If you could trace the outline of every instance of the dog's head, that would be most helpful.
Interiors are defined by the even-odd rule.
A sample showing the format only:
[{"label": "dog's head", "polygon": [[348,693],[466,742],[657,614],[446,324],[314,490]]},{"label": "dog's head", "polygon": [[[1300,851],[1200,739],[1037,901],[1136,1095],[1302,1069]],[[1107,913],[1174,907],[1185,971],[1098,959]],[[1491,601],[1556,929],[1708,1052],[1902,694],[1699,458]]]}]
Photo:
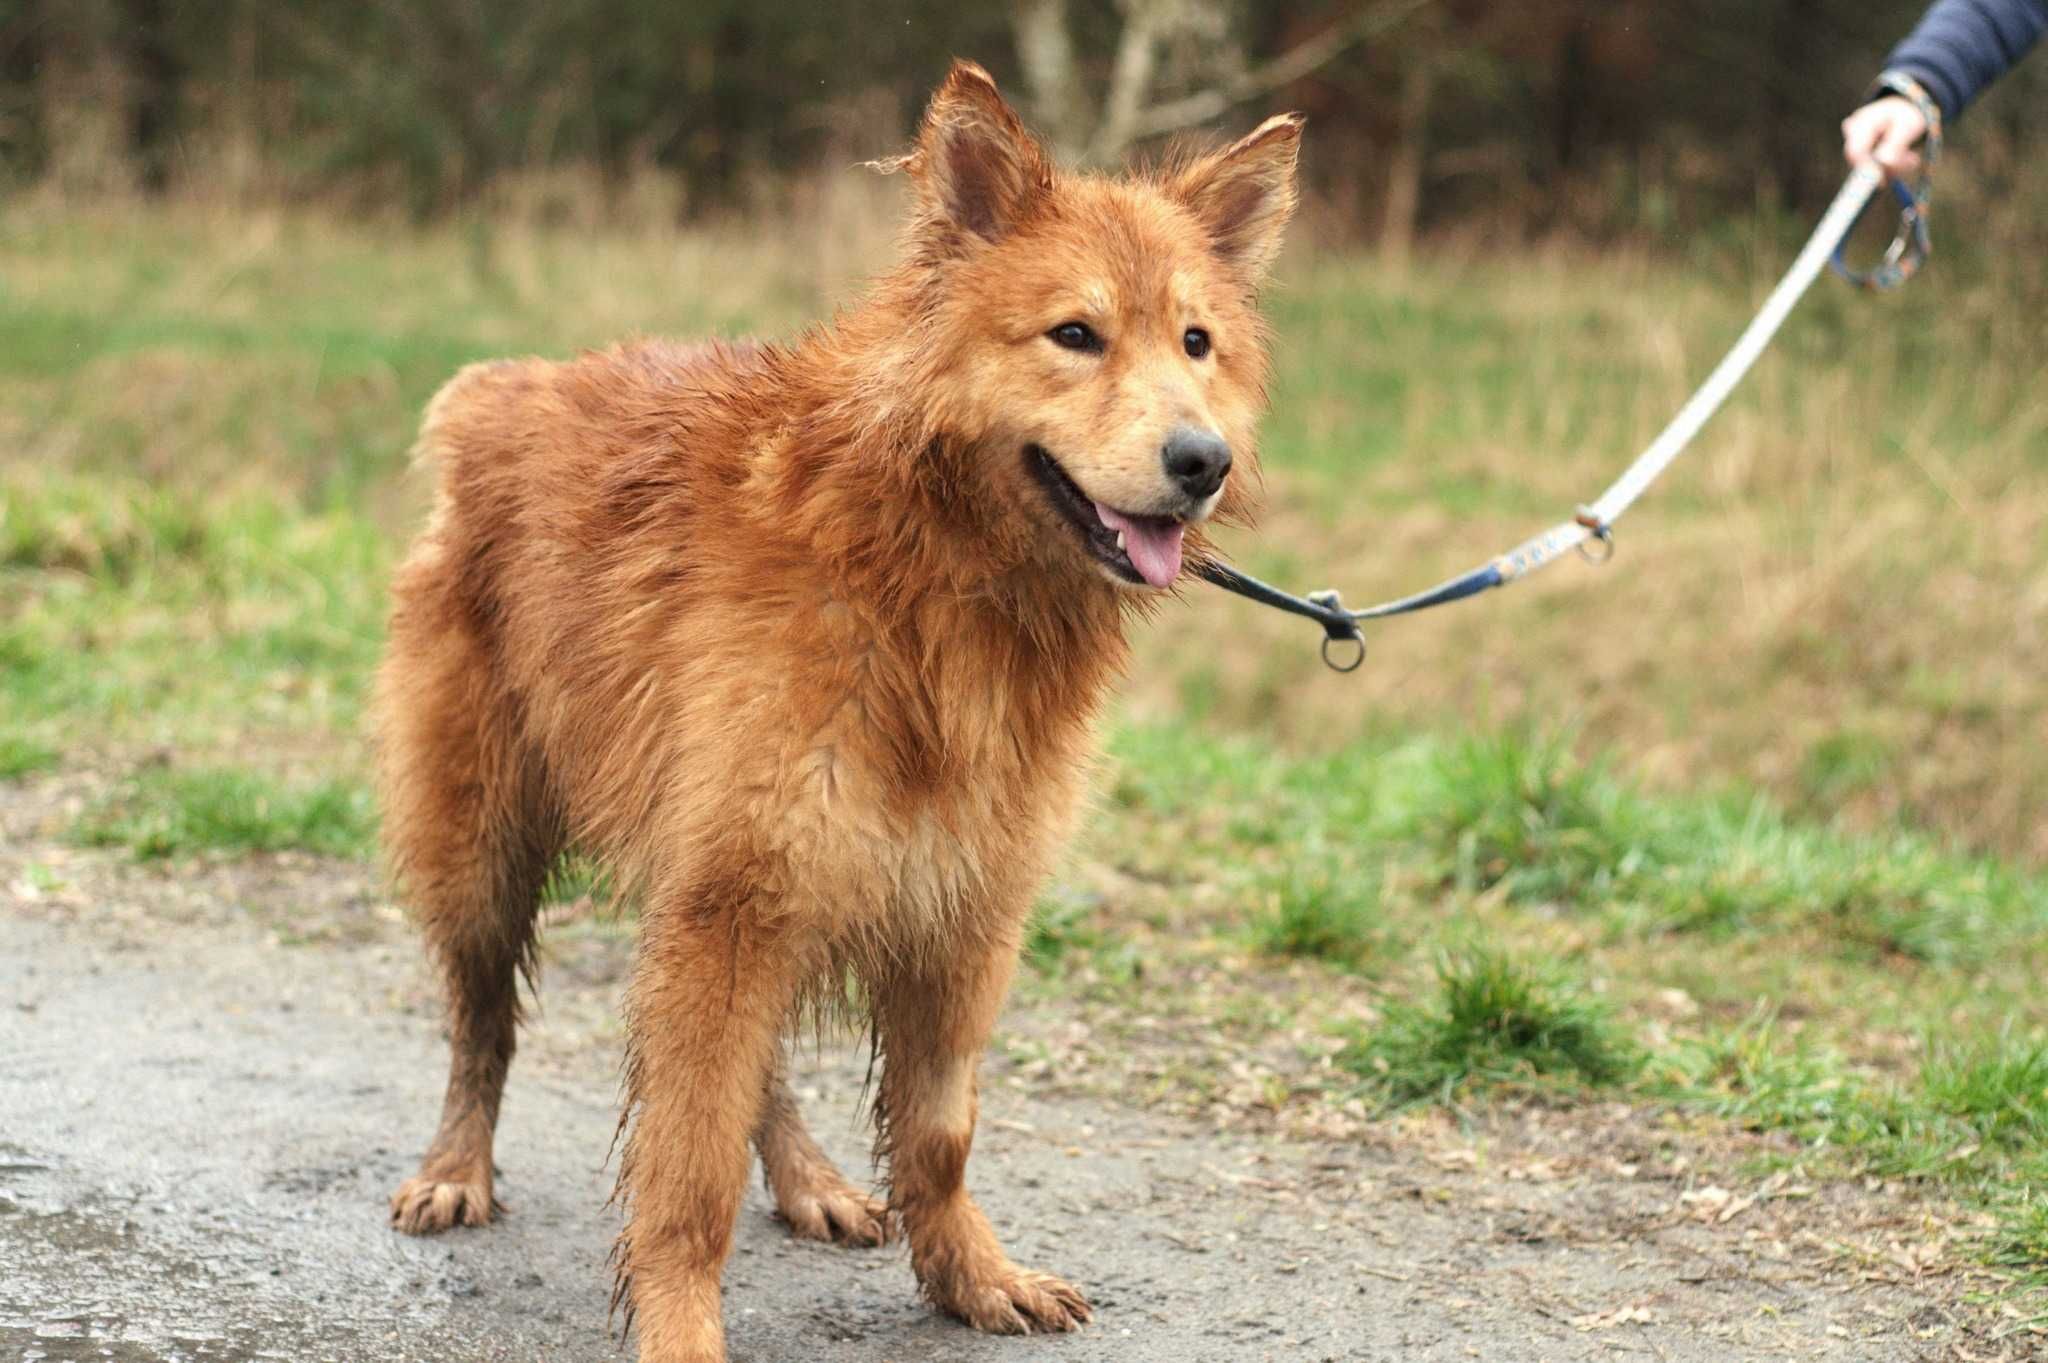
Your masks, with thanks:
[{"label": "dog's head", "polygon": [[1240,141],[1148,174],[1116,179],[1060,172],[979,66],[960,61],[931,101],[914,150],[898,162],[917,186],[908,247],[925,288],[920,321],[935,424],[973,451],[984,493],[1021,501],[1048,553],[1087,563],[1123,586],[1167,588],[1180,573],[1186,532],[1211,517],[1246,519],[1257,487],[1255,425],[1264,404],[1266,346],[1255,297],[1296,201],[1295,171],[1302,120],[1293,114],[1273,116]]}]

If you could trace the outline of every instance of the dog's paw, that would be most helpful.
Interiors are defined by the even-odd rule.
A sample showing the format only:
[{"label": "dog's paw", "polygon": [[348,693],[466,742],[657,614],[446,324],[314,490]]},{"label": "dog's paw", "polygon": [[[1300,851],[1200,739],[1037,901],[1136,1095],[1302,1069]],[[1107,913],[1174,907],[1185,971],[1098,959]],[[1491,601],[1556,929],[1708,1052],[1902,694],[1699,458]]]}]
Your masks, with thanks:
[{"label": "dog's paw", "polygon": [[390,1223],[396,1230],[415,1235],[431,1234],[459,1225],[484,1226],[505,1209],[495,1201],[489,1181],[454,1181],[418,1176],[404,1182],[390,1199]]},{"label": "dog's paw", "polygon": [[851,1247],[875,1247],[890,1240],[891,1226],[885,1202],[849,1184],[834,1172],[778,1198],[777,1213],[795,1237]]},{"label": "dog's paw", "polygon": [[1005,1264],[985,1277],[955,1281],[933,1292],[941,1307],[980,1331],[999,1334],[1061,1333],[1071,1331],[1092,1320],[1092,1309],[1082,1292],[1059,1278]]}]

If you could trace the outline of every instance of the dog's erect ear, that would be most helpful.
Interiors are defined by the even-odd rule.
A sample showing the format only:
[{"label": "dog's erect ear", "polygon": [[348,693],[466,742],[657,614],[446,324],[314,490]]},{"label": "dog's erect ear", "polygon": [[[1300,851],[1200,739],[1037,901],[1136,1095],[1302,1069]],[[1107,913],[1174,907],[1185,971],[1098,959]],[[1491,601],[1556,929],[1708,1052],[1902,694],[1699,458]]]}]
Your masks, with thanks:
[{"label": "dog's erect ear", "polygon": [[928,208],[942,221],[992,242],[1007,234],[1028,211],[1036,197],[1052,187],[1052,167],[1049,158],[1001,96],[992,77],[976,63],[957,59],[927,108],[915,151],[902,162],[910,171]]},{"label": "dog's erect ear", "polygon": [[1303,118],[1297,113],[1273,115],[1245,137],[1218,152],[1199,158],[1171,179],[1168,190],[1191,210],[1208,232],[1214,251],[1255,283],[1261,279],[1279,252],[1284,228],[1297,203],[1296,171]]}]

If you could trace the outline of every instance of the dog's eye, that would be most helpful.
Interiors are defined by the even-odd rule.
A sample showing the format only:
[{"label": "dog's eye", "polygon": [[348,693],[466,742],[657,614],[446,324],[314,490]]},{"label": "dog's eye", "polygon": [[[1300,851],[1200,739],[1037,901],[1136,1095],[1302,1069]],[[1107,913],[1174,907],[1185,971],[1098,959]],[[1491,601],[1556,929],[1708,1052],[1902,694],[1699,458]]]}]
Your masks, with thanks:
[{"label": "dog's eye", "polygon": [[1188,356],[1195,359],[1202,359],[1210,353],[1212,346],[1210,335],[1206,330],[1199,328],[1189,328],[1184,334],[1183,342],[1185,351]]},{"label": "dog's eye", "polygon": [[1103,348],[1103,342],[1092,329],[1080,322],[1067,322],[1054,327],[1048,334],[1049,338],[1062,347],[1072,350],[1091,352],[1100,352]]}]

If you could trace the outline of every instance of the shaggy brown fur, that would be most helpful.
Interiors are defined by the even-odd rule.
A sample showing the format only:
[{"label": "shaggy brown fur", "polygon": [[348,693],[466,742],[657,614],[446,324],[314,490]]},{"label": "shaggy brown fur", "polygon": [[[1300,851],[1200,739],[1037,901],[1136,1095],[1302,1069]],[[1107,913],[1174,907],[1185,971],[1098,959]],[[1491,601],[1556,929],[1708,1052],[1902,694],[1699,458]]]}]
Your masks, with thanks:
[{"label": "shaggy brown fur", "polygon": [[[916,198],[901,264],[857,307],[785,346],[638,342],[566,363],[510,361],[467,368],[428,407],[418,451],[439,469],[436,510],[399,574],[378,702],[386,836],[393,863],[447,983],[453,1059],[440,1126],[420,1169],[390,1201],[394,1225],[421,1234],[493,1217],[492,1130],[515,1041],[517,972],[531,961],[537,893],[554,858],[572,844],[602,858],[643,905],[631,999],[619,1284],[647,1361],[723,1360],[719,1284],[754,1147],[793,1233],[862,1246],[904,1233],[916,1276],[935,1305],[986,1331],[1070,1330],[1091,1316],[1079,1290],[1010,1263],[962,1183],[976,1115],[976,1066],[1010,981],[1031,899],[1080,801],[1099,703],[1124,662],[1123,619],[1170,582],[1206,515],[1248,515],[1266,358],[1254,294],[1292,208],[1299,119],[1276,117],[1230,148],[1126,181],[1057,173],[978,67],[959,63],[935,96],[905,169]],[[889,1175],[885,1203],[849,1183],[810,1139],[782,1076],[782,1038],[806,1003],[844,994],[849,973],[868,1002],[884,1066],[876,1101]],[[1235,454],[1220,491],[1174,463],[1176,431]]]}]

